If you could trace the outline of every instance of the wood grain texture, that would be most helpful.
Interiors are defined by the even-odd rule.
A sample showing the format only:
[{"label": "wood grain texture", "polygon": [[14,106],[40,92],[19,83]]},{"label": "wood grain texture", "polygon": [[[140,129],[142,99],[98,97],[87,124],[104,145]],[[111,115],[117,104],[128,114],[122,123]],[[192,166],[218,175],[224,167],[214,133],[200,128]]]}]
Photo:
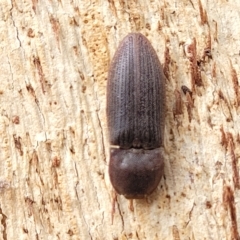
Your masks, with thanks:
[{"label": "wood grain texture", "polygon": [[[56,0],[47,1],[39,0],[10,1],[2,0],[0,11],[0,67],[1,71],[0,94],[0,229],[1,239],[107,239],[131,239],[172,240],[183,239],[200,240],[204,239],[227,240],[238,239],[240,230],[240,196],[239,183],[240,129],[239,82],[240,77],[239,38],[240,34],[239,1],[233,0],[220,0],[205,1],[201,0],[181,1],[164,0],[140,1]],[[120,41],[130,32],[140,32],[148,38],[164,66],[164,73],[167,77],[166,86],[166,115],[164,145],[165,168],[163,178],[157,190],[146,200],[134,200],[134,213],[128,209],[128,201],[122,196],[118,197],[113,225],[111,222],[111,186],[108,175],[109,152],[106,117],[106,96],[107,74],[110,62]],[[179,91],[183,104],[181,114],[174,115],[172,110],[179,106],[179,97],[175,90]],[[184,84],[193,93],[184,95],[180,89]]]}]

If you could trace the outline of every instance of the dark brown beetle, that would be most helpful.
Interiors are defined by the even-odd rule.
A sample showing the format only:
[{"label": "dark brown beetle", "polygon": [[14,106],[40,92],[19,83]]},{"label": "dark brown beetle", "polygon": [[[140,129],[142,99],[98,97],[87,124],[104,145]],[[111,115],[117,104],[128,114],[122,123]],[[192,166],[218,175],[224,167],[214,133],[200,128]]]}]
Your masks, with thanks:
[{"label": "dark brown beetle", "polygon": [[107,91],[107,110],[108,126],[111,146],[110,155],[109,173],[111,182],[116,192],[123,195],[128,199],[134,199],[143,198],[150,194],[156,189],[163,174],[164,164],[163,156],[161,150],[163,146],[164,120],[165,114],[164,110],[165,90],[165,79],[161,65],[157,55],[151,44],[146,37],[139,33],[130,33],[122,41],[116,52],[109,69]]}]

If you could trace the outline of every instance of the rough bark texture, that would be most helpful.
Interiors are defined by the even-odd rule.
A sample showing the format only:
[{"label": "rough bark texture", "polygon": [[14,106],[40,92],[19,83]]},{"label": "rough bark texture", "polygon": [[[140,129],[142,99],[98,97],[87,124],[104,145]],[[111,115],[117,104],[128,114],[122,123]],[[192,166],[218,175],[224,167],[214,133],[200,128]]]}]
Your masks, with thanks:
[{"label": "rough bark texture", "polygon": [[[238,0],[147,1],[136,1],[38,0],[2,0],[0,8],[0,63],[1,67],[0,98],[0,229],[1,239],[132,239],[182,239],[232,239],[239,239],[240,231],[240,184],[239,173],[240,143],[240,58],[239,53],[240,47],[240,4]],[[106,83],[108,67],[120,40],[130,32],[141,32],[150,40],[164,66],[164,71],[166,76],[167,104],[165,134],[165,163],[164,176],[155,192],[146,200],[134,200],[134,213],[128,209],[129,202],[123,196],[118,196],[113,225],[111,221],[112,188],[109,181],[108,170],[109,147],[106,124]]]}]

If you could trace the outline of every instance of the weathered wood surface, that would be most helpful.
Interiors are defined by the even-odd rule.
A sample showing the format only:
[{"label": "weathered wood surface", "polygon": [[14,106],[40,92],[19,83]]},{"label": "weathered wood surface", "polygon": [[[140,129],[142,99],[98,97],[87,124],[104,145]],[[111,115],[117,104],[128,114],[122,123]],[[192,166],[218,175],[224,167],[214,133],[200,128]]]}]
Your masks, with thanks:
[{"label": "weathered wood surface", "polygon": [[[240,138],[240,90],[239,85],[240,67],[240,5],[239,1],[205,1],[201,0],[185,1],[104,1],[74,1],[54,0],[50,1],[36,0],[17,1],[3,0],[0,6],[0,62],[1,68],[0,99],[0,197],[1,239],[152,239],[201,239],[239,239],[240,225],[240,182],[239,178]],[[164,66],[166,78],[167,102],[165,137],[165,165],[164,176],[156,192],[147,199],[134,201],[134,213],[128,209],[128,201],[122,196],[118,197],[113,225],[111,222],[112,187],[109,181],[108,170],[109,147],[106,124],[106,83],[108,67],[120,40],[130,32],[141,32],[150,40]],[[189,88],[185,95],[181,89],[182,85]]]}]

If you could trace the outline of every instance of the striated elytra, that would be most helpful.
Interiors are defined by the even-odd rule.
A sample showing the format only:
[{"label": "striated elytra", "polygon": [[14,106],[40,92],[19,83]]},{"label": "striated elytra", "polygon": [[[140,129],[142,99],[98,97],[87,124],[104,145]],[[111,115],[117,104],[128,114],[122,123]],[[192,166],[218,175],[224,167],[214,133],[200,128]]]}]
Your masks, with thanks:
[{"label": "striated elytra", "polygon": [[161,148],[163,145],[164,123],[165,114],[164,110],[165,90],[165,79],[161,65],[157,55],[151,44],[146,37],[139,33],[130,33],[122,41],[115,54],[110,66],[108,77],[107,92],[107,115],[110,143],[111,144],[109,170],[110,180],[116,192],[123,195],[128,199],[132,199],[143,198],[150,194],[156,189],[163,174],[164,163]]}]

